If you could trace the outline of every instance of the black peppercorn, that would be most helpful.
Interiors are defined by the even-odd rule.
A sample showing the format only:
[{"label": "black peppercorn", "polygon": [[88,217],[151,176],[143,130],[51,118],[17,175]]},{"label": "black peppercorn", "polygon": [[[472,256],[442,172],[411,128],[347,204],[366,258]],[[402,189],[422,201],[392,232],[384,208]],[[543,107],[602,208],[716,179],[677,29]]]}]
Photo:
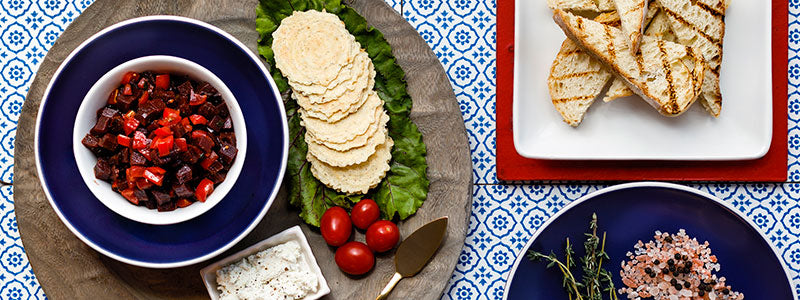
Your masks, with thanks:
[{"label": "black peppercorn", "polygon": [[674,265],[674,261],[673,259],[669,259],[667,262],[668,265],[670,266]]},{"label": "black peppercorn", "polygon": [[664,268],[663,270],[662,268],[662,273],[665,274],[669,274],[669,270],[668,268]]},{"label": "black peppercorn", "polygon": [[706,293],[702,290],[699,290],[698,292],[698,296],[699,296],[703,297],[705,294]]},{"label": "black peppercorn", "polygon": [[681,255],[677,253],[674,255],[674,259],[678,260],[681,259]]},{"label": "black peppercorn", "polygon": [[672,278],[670,282],[672,285],[677,285],[677,280],[674,278]]},{"label": "black peppercorn", "polygon": [[684,287],[688,289],[689,287],[690,289],[691,285],[688,281],[686,282],[684,282]]},{"label": "black peppercorn", "polygon": [[661,264],[660,263],[660,262],[657,258],[655,261],[654,259],[654,264],[657,265]]},{"label": "black peppercorn", "polygon": [[679,284],[677,284],[674,286],[678,291],[682,290],[683,287]]},{"label": "black peppercorn", "polygon": [[647,267],[644,269],[645,273],[649,274],[653,272],[653,270],[651,268]]},{"label": "black peppercorn", "polygon": [[727,295],[730,293],[730,290],[726,288],[722,290],[723,295],[724,294]]}]

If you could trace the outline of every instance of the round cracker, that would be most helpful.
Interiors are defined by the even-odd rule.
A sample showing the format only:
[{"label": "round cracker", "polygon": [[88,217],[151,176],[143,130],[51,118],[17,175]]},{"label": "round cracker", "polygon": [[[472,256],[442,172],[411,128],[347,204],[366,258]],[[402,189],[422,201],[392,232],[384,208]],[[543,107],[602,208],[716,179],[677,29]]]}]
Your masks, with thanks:
[{"label": "round cracker", "polygon": [[299,93],[308,97],[309,102],[314,104],[330,102],[339,98],[348,90],[359,90],[368,86],[369,82],[369,77],[371,74],[370,69],[374,69],[371,60],[366,52],[362,50],[355,57],[352,64],[349,64],[342,69],[337,77],[328,86],[316,85],[307,85],[296,82],[290,80],[289,83],[295,93]]},{"label": "round cracker", "polygon": [[344,167],[362,163],[370,158],[376,150],[376,147],[384,143],[387,135],[387,131],[385,127],[379,129],[376,133],[369,137],[364,146],[349,149],[346,151],[338,151],[330,148],[322,144],[307,140],[308,152],[314,155],[319,160],[324,162],[329,165],[336,167]]},{"label": "round cracker", "polygon": [[307,97],[297,93],[292,93],[292,96],[296,101],[306,112],[309,116],[326,121],[330,123],[334,123],[342,119],[348,115],[358,110],[368,98],[368,97],[375,92],[371,90],[374,86],[374,76],[375,72],[372,68],[366,88],[360,91],[356,90],[348,90],[340,97],[337,100],[319,104],[312,104]]},{"label": "round cracker", "polygon": [[333,143],[320,141],[312,134],[306,131],[305,140],[309,143],[314,143],[321,144],[331,149],[344,152],[348,150],[366,145],[370,138],[377,133],[379,128],[384,128],[388,122],[390,118],[382,108],[381,110],[376,112],[379,114],[378,121],[370,125],[369,129],[365,133],[354,138],[344,143]]},{"label": "round cracker", "polygon": [[388,135],[385,138],[385,142],[378,146],[374,154],[366,161],[362,163],[345,167],[334,167],[326,164],[318,159],[309,152],[307,156],[308,161],[311,162],[311,171],[314,176],[327,186],[341,192],[349,194],[365,194],[372,188],[376,187],[390,170],[391,152],[393,141]]},{"label": "round cracker", "polygon": [[372,96],[355,112],[340,120],[334,123],[330,123],[307,115],[303,109],[300,110],[304,125],[307,131],[314,135],[315,138],[320,141],[334,143],[345,143],[367,132],[371,124],[378,122],[380,117],[379,111],[383,111],[383,101],[377,96]]},{"label": "round cracker", "polygon": [[354,38],[345,27],[343,22],[335,15],[325,12],[311,10],[304,12],[296,11],[290,16],[282,20],[281,24],[273,34],[273,48],[276,67],[288,78],[299,83],[326,85],[336,78],[341,69],[351,62],[360,49]]}]

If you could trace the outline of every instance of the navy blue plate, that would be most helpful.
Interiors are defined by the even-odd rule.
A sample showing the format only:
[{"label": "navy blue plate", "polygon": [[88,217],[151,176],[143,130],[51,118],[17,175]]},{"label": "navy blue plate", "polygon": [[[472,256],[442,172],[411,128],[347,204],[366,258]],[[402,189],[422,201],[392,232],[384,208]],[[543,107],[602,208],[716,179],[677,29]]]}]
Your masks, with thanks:
[{"label": "navy blue plate", "polygon": [[562,259],[566,236],[570,238],[578,257],[583,255],[583,233],[587,231],[592,213],[596,212],[598,216],[599,231],[607,231],[606,250],[612,261],[603,264],[613,273],[615,286],[619,289],[622,285],[619,277],[620,263],[638,240],[647,241],[652,240],[655,230],[677,234],[678,229],[685,229],[688,235],[697,238],[699,242],[708,241],[713,254],[719,259],[721,270],[715,274],[726,277],[733,290],[743,292],[746,299],[788,300],[797,298],[790,284],[787,270],[781,262],[773,248],[751,222],[738,216],[729,205],[710,195],[684,186],[662,183],[633,183],[611,187],[586,196],[572,203],[545,223],[519,255],[507,282],[504,297],[508,299],[568,299],[563,289],[561,272],[556,269],[546,269],[546,263],[529,261],[525,255],[529,248],[546,254],[552,250]]},{"label": "navy blue plate", "polygon": [[[129,20],[103,30],[79,46],[62,64],[52,79],[43,99],[37,121],[35,150],[40,180],[51,204],[65,225],[82,240],[96,250],[115,259],[135,265],[158,268],[176,267],[199,262],[212,257],[231,247],[253,229],[265,214],[276,195],[284,174],[288,147],[288,133],[284,109],[276,88],[263,65],[242,43],[218,28],[192,19],[169,16],[155,16]],[[110,69],[132,59],[150,55],[169,55],[184,58],[202,65],[226,83],[237,99],[247,123],[248,147],[243,168],[233,188],[221,202],[204,214],[188,221],[172,225],[149,225],[129,220],[114,213],[96,199],[82,180],[72,153],[72,130],[76,113],[84,96],[95,82]]]}]

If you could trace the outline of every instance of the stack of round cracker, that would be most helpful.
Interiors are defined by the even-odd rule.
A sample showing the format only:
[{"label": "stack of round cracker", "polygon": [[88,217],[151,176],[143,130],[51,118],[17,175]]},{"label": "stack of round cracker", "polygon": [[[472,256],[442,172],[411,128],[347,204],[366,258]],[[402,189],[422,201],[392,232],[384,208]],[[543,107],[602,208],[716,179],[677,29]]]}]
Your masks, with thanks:
[{"label": "stack of round cracker", "polygon": [[373,91],[375,71],[370,58],[336,15],[324,12],[311,10],[303,12],[296,11],[284,20],[273,34],[273,48],[276,66],[288,80],[293,92],[292,96],[300,106],[301,124],[306,129],[305,140],[308,145],[307,159],[311,164],[312,174],[327,186],[348,194],[364,194],[379,184],[390,168],[391,152],[393,141],[388,135],[386,127],[389,117],[384,109],[384,101]]}]

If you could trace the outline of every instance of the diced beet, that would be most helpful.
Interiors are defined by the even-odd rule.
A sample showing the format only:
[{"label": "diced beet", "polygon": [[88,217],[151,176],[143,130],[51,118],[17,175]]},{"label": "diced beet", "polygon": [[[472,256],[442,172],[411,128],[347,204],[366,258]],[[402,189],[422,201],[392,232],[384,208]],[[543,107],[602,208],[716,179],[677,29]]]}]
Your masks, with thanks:
[{"label": "diced beet", "polygon": [[231,132],[222,132],[221,134],[220,132],[219,138],[220,140],[225,142],[229,144],[236,145],[236,140],[235,133]]},{"label": "diced beet", "polygon": [[216,115],[215,115],[208,124],[207,126],[215,131],[219,131],[223,128],[225,121],[222,116]]},{"label": "diced beet", "polygon": [[117,97],[117,107],[122,110],[125,111],[129,110],[132,108],[132,104],[136,99],[137,101],[137,96],[135,95],[125,95],[121,93],[119,93]]},{"label": "diced beet", "polygon": [[194,191],[184,184],[180,184],[173,187],[173,190],[175,194],[178,198],[190,198],[194,196]]},{"label": "diced beet", "polygon": [[220,173],[209,174],[208,173],[207,178],[217,184],[221,183],[225,179],[227,174],[225,173],[220,172]]},{"label": "diced beet", "polygon": [[101,147],[111,151],[115,150],[118,144],[117,145],[117,140],[116,135],[109,133],[107,133],[100,139],[99,144]]},{"label": "diced beet", "polygon": [[158,205],[157,209],[158,209],[159,212],[170,211],[172,211],[176,209],[177,207],[175,202],[173,200],[162,205]]},{"label": "diced beet", "polygon": [[170,127],[171,131],[173,132],[173,136],[176,138],[177,138],[181,137],[187,133],[183,125],[179,123],[171,126]]},{"label": "diced beet", "polygon": [[149,200],[146,192],[142,190],[138,189],[134,189],[134,197],[138,200],[140,204],[144,202],[148,202]]},{"label": "diced beet", "polygon": [[180,167],[176,173],[175,178],[176,176],[176,182],[179,184],[183,184],[189,182],[192,178],[192,169],[188,165],[184,165]]},{"label": "diced beet", "polygon": [[209,164],[208,171],[211,173],[216,173],[222,170],[223,169],[223,165],[217,160],[218,161],[214,161],[210,166]]},{"label": "diced beet", "polygon": [[222,102],[216,106],[217,114],[221,116],[222,117],[228,117],[229,115],[228,107],[227,107],[226,103]]},{"label": "diced beet", "polygon": [[104,117],[113,118],[119,111],[109,107],[107,107],[103,109],[101,113],[101,117]]},{"label": "diced beet", "polygon": [[98,179],[103,180],[109,180],[112,174],[112,169],[111,165],[108,161],[108,160],[100,158],[97,162],[94,168],[95,177]]},{"label": "diced beet", "polygon": [[190,81],[186,80],[183,84],[177,86],[176,89],[177,90],[179,94],[186,95],[190,94],[193,90],[193,88]]},{"label": "diced beet", "polygon": [[[106,106],[96,111],[96,121],[89,134],[82,139],[81,143],[95,154],[99,161],[94,167],[95,177],[111,183],[114,192],[125,193],[132,203],[161,211],[168,211],[183,207],[195,200],[195,188],[202,179],[206,178],[217,184],[223,182],[238,153],[234,128],[227,105],[217,90],[207,82],[197,82],[184,75],[169,74],[168,88],[163,88],[163,77],[157,90],[154,84],[156,75],[167,75],[147,71],[133,74],[130,80],[113,91]],[[171,123],[192,115],[202,115],[207,121],[194,124],[181,123],[168,125],[175,141],[168,153],[161,154],[165,149],[154,148],[153,141],[156,137],[155,131],[164,126],[161,121],[167,119]],[[164,170],[152,169],[165,177],[158,179],[159,185],[144,178],[125,178],[135,173],[129,168],[134,167],[158,167]],[[189,105],[191,94],[200,95],[198,105]],[[169,116],[165,117],[167,107],[171,109]],[[176,109],[180,116],[175,116]]]},{"label": "diced beet", "polygon": [[228,130],[233,128],[232,120],[230,116],[229,116],[227,117],[226,118],[223,127],[223,129],[228,129]]},{"label": "diced beet", "polygon": [[99,139],[91,134],[87,134],[82,140],[82,144],[86,147],[91,149],[94,148],[98,147],[99,141]]},{"label": "diced beet", "polygon": [[231,164],[235,158],[238,152],[238,149],[232,144],[224,143],[220,146],[219,155],[223,160],[226,164]]},{"label": "diced beet", "polygon": [[148,200],[144,202],[141,202],[140,200],[140,205],[145,204],[143,205],[149,209],[156,209],[157,207],[157,205],[154,200],[148,198]]},{"label": "diced beet", "polygon": [[196,146],[203,150],[206,153],[211,152],[211,151],[215,144],[213,140],[210,137],[206,136],[198,136],[192,140]]},{"label": "diced beet", "polygon": [[160,99],[162,99],[165,101],[175,98],[175,94],[174,92],[169,90],[155,89],[153,94],[152,97]]},{"label": "diced beet", "polygon": [[208,119],[212,119],[217,113],[217,109],[212,103],[208,102],[203,103],[198,109],[197,113],[207,118]]},{"label": "diced beet", "polygon": [[103,134],[107,132],[111,123],[111,118],[109,117],[108,117],[103,116],[99,117],[97,122],[93,128],[90,131],[91,134],[98,135]]},{"label": "diced beet", "polygon": [[136,151],[132,151],[130,154],[130,160],[129,160],[131,165],[145,165],[147,162],[146,158],[140,153]]},{"label": "diced beet", "polygon": [[157,204],[160,206],[170,201],[171,199],[170,195],[169,194],[158,191],[152,191],[151,193]]},{"label": "diced beet", "polygon": [[218,91],[210,84],[206,82],[203,82],[199,84],[197,88],[197,92],[202,93],[209,95],[217,95]]}]

